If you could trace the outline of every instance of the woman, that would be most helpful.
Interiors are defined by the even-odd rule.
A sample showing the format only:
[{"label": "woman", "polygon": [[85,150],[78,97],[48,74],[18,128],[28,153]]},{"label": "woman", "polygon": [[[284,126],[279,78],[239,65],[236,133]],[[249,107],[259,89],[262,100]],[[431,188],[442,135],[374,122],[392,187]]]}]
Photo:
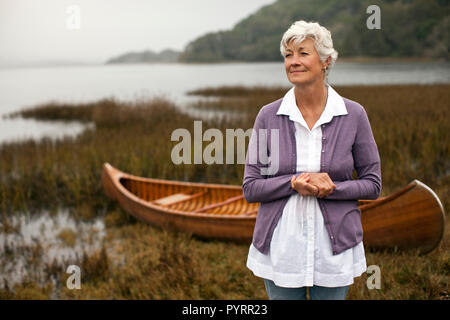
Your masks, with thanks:
[{"label": "woman", "polygon": [[[363,233],[357,199],[377,199],[381,191],[381,175],[379,154],[366,112],[360,104],[340,96],[327,82],[327,76],[337,57],[329,31],[317,23],[297,21],[283,35],[280,48],[284,58],[286,74],[293,87],[284,97],[263,107],[256,118],[246,160],[243,185],[244,196],[248,202],[260,202],[253,238],[249,251],[247,266],[257,276],[263,278],[269,299],[306,299],[306,288],[308,288],[310,299],[344,299],[354,278],[366,271],[366,263],[362,237]],[[358,173],[358,180],[352,178],[353,168]]]}]

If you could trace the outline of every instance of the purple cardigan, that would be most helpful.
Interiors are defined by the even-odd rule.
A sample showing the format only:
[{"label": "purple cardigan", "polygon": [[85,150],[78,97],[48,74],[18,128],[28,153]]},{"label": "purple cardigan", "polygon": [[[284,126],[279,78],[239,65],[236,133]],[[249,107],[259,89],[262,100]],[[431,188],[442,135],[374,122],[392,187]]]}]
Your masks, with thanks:
[{"label": "purple cardigan", "polygon": [[[322,125],[322,135],[321,172],[327,172],[336,187],[330,195],[324,198],[317,198],[330,239],[334,256],[353,247],[362,240],[363,232],[361,221],[361,212],[358,206],[357,199],[378,199],[382,187],[381,178],[380,159],[377,147],[366,112],[360,104],[343,97],[348,114],[333,117],[331,121]],[[290,196],[298,192],[291,188],[291,176],[301,174],[296,171],[296,155],[295,126],[288,116],[276,114],[282,102],[282,98],[262,107],[256,118],[247,153],[243,183],[243,191],[245,198],[249,203],[260,202],[252,243],[262,254],[268,254],[273,232],[281,216],[284,207]],[[267,172],[267,158],[262,161],[260,157],[252,161],[258,153],[258,143],[254,143],[260,129],[267,129],[266,141],[263,145],[270,160],[271,148],[271,132],[278,132],[278,146],[279,158],[276,172]],[[353,180],[352,175],[353,169],[357,170],[358,180]]]}]

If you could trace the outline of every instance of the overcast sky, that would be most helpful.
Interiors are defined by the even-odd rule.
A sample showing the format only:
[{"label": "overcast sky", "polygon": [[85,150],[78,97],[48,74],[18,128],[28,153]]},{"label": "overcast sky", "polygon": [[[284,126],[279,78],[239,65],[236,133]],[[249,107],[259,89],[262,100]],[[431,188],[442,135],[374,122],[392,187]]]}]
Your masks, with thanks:
[{"label": "overcast sky", "polygon": [[[141,51],[147,49],[158,51],[169,48],[181,51],[188,42],[208,32],[230,29],[238,22],[263,6],[276,2],[273,0],[106,0],[0,0],[0,64],[5,65],[45,61],[62,61],[103,62],[112,57],[128,51]],[[75,10],[68,9],[75,4]],[[77,20],[77,7],[80,13]]]}]

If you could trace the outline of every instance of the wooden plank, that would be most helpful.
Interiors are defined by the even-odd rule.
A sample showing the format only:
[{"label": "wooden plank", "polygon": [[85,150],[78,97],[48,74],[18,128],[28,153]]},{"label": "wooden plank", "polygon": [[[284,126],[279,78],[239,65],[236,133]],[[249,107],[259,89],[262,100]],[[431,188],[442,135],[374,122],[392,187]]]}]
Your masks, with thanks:
[{"label": "wooden plank", "polygon": [[196,210],[193,212],[198,213],[205,212],[205,211],[220,207],[240,200],[244,198],[244,197],[243,193],[242,195],[236,196],[228,199],[222,202],[206,206]]},{"label": "wooden plank", "polygon": [[190,195],[182,193],[178,193],[169,196],[158,199],[153,201],[154,204],[165,206],[185,200],[190,197]]},{"label": "wooden plank", "polygon": [[155,204],[163,206],[168,206],[181,202],[193,199],[194,198],[201,196],[207,193],[207,191],[202,191],[204,192],[200,192],[193,194],[179,193],[175,194],[152,201],[153,204]]}]

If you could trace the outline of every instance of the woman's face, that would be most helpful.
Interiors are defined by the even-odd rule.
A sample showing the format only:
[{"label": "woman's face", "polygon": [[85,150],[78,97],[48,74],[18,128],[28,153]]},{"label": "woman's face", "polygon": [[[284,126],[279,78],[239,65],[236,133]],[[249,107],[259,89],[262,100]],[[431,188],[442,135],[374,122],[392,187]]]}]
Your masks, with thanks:
[{"label": "woman's face", "polygon": [[320,61],[319,56],[314,46],[314,40],[307,38],[297,46],[293,46],[293,41],[289,42],[285,54],[284,63],[287,76],[290,82],[295,85],[302,85],[314,83],[316,81],[324,81],[324,68],[328,65],[328,61],[323,63]]}]

